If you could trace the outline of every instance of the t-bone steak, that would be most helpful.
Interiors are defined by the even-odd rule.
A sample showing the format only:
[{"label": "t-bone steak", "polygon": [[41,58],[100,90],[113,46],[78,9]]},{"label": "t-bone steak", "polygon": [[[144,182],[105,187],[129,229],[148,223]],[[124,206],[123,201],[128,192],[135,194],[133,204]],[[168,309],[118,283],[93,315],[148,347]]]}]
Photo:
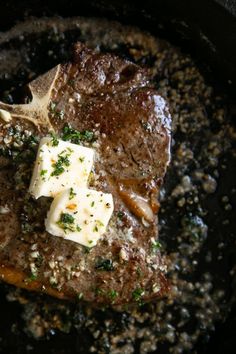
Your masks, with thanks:
[{"label": "t-bone steak", "polygon": [[[25,103],[12,105],[0,102],[0,145],[1,149],[0,166],[0,276],[3,281],[34,291],[44,292],[62,299],[80,299],[98,305],[114,304],[119,305],[135,302],[144,302],[166,295],[170,288],[165,277],[166,267],[161,257],[158,235],[158,195],[170,158],[170,126],[171,120],[166,103],[158,94],[149,79],[147,71],[128,61],[111,54],[100,54],[79,43],[75,45],[73,61],[59,65],[36,79],[28,85],[29,92]],[[96,152],[94,167],[89,182],[89,188],[112,193],[115,207],[108,228],[96,246],[90,249],[68,240],[50,235],[45,230],[44,222],[51,200],[43,197],[35,200],[27,193],[36,152],[40,138],[50,134],[94,148]]]}]

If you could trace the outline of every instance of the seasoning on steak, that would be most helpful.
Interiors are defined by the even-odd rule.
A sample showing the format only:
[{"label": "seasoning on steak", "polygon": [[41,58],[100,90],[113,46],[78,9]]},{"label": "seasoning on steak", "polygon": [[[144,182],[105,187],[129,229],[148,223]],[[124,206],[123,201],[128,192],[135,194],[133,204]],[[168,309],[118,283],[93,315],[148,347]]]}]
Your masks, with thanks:
[{"label": "seasoning on steak", "polygon": [[[132,302],[146,301],[165,295],[169,288],[165,275],[165,265],[161,258],[160,245],[158,241],[157,214],[160,205],[157,200],[160,188],[170,157],[170,117],[165,102],[151,85],[145,70],[127,61],[110,54],[99,54],[77,43],[73,62],[58,66],[31,83],[29,88],[32,99],[30,103],[19,105],[10,105],[0,102],[0,109],[10,112],[12,119],[0,119],[1,156],[0,161],[0,273],[2,280],[20,287],[44,292],[63,299],[79,298],[94,304],[110,304],[117,305]],[[112,193],[115,206],[114,212],[106,232],[95,248],[89,249],[70,241],[50,235],[45,231],[44,220],[51,201],[42,197],[36,201],[28,194],[28,189],[39,138],[51,132],[65,139],[96,148],[96,158],[93,172],[90,179],[90,188]]]}]

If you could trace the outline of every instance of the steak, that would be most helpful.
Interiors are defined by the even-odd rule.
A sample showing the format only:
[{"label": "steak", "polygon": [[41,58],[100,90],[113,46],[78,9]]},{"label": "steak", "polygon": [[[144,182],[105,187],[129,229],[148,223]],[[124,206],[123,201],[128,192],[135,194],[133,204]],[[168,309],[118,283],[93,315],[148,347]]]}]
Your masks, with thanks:
[{"label": "steak", "polygon": [[[158,198],[160,187],[170,159],[170,117],[166,103],[158,94],[149,80],[147,71],[128,61],[110,54],[101,54],[89,49],[79,43],[75,47],[73,61],[59,65],[29,84],[28,103],[9,105],[0,101],[0,141],[1,147],[0,170],[0,275],[3,281],[31,290],[43,292],[62,299],[82,299],[95,305],[119,305],[127,303],[147,301],[168,294],[169,286],[165,276],[166,268],[165,263],[162,259],[158,239],[158,223],[157,214],[159,207]],[[90,249],[73,242],[52,236],[45,231],[44,222],[51,200],[42,197],[35,201],[28,193],[28,188],[39,139],[50,133],[66,140],[94,148],[96,152],[94,168],[89,181],[89,188],[101,190],[112,194],[114,199],[114,211],[106,232],[96,246]]]}]

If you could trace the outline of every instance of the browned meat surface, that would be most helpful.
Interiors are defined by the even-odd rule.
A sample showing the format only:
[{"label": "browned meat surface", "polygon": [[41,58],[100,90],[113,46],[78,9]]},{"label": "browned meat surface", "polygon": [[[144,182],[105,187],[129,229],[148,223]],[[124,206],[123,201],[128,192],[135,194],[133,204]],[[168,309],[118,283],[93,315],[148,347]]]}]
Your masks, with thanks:
[{"label": "browned meat surface", "polygon": [[[0,108],[11,112],[12,118],[10,122],[0,121],[0,141],[1,147],[0,172],[0,274],[4,281],[32,290],[42,291],[61,298],[79,298],[97,304],[122,304],[134,301],[145,301],[165,295],[168,291],[168,283],[165,277],[165,265],[161,258],[158,240],[157,215],[159,207],[157,200],[161,183],[169,161],[170,133],[170,118],[165,102],[152,87],[145,70],[129,62],[109,54],[98,54],[78,44],[76,48],[73,62],[58,66],[29,85],[32,97],[31,103],[11,106],[0,102]],[[47,197],[34,201],[27,193],[38,139],[53,129],[60,136],[73,142],[79,139],[81,143],[96,149],[96,160],[90,182],[91,188],[113,193],[115,209],[107,231],[97,245],[90,250],[73,242],[52,236],[45,231],[44,221],[50,202]],[[74,130],[82,132],[79,137]],[[73,129],[68,129],[68,122]]]}]

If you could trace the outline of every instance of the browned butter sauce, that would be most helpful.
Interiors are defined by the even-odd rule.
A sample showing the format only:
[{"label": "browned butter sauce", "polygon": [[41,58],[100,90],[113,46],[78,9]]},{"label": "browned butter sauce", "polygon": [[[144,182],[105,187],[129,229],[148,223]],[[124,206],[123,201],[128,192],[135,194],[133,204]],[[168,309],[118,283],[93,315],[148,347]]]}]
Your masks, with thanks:
[{"label": "browned butter sauce", "polygon": [[[0,35],[0,99],[10,102],[20,100],[20,95],[15,93],[21,86],[60,62],[65,61],[69,58],[72,43],[79,41],[105,52],[113,52],[149,69],[159,93],[168,100],[173,121],[173,134],[172,161],[161,194],[161,205],[159,214],[160,230],[160,241],[163,253],[167,253],[169,260],[169,276],[172,286],[172,296],[168,299],[149,304],[132,311],[117,312],[106,309],[97,311],[80,304],[70,305],[49,298],[27,293],[1,285],[1,301],[0,308],[3,325],[7,322],[8,315],[4,309],[14,305],[6,302],[5,298],[20,303],[18,317],[11,318],[13,331],[10,335],[18,338],[19,353],[37,353],[37,342],[29,339],[31,336],[39,338],[54,336],[56,329],[59,343],[63,331],[71,341],[70,348],[61,347],[59,352],[66,354],[74,352],[83,353],[147,353],[156,351],[160,353],[194,353],[194,346],[200,338],[208,338],[208,334],[214,329],[215,322],[223,319],[226,313],[224,302],[230,303],[231,294],[230,285],[236,269],[234,263],[227,262],[236,236],[232,226],[236,192],[234,182],[230,177],[236,169],[235,154],[234,150],[236,133],[231,123],[232,111],[227,99],[222,93],[207,84],[194,61],[171,44],[139,30],[103,20],[78,18],[70,19],[48,19],[34,20],[20,24],[8,32]],[[7,350],[7,338],[10,334],[9,327],[0,325],[0,346]],[[0,205],[0,214],[6,212],[7,206]],[[153,201],[155,209],[160,207]],[[75,345],[75,336],[79,344]],[[151,221],[151,210],[149,216]]]}]

